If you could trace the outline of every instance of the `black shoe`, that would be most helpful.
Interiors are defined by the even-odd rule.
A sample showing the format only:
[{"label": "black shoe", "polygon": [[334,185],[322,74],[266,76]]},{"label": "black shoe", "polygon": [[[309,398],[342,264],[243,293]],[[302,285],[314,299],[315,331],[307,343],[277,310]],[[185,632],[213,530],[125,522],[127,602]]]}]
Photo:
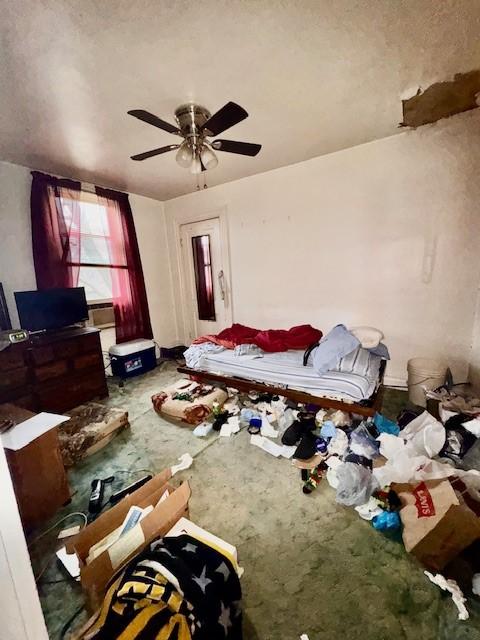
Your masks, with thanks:
[{"label": "black shoe", "polygon": [[314,434],[309,431],[303,435],[297,448],[292,458],[303,460],[307,460],[314,456],[317,452],[316,446],[317,438]]}]

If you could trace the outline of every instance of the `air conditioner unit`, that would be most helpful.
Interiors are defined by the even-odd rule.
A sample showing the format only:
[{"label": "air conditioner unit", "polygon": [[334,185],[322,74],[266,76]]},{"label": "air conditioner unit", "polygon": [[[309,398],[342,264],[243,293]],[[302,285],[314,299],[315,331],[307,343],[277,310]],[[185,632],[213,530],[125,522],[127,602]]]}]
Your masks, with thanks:
[{"label": "air conditioner unit", "polygon": [[110,304],[97,304],[89,307],[89,325],[94,326],[101,329],[107,328],[115,326],[115,322],[113,306]]}]

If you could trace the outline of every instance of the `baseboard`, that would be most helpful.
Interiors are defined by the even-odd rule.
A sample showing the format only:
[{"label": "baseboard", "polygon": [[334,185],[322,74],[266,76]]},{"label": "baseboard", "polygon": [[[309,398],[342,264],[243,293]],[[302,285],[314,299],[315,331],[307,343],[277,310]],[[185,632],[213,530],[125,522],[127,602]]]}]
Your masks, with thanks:
[{"label": "baseboard", "polygon": [[384,385],[387,387],[391,386],[392,387],[401,387],[406,389],[407,387],[406,381],[405,378],[398,378],[390,376],[385,376],[384,381]]}]

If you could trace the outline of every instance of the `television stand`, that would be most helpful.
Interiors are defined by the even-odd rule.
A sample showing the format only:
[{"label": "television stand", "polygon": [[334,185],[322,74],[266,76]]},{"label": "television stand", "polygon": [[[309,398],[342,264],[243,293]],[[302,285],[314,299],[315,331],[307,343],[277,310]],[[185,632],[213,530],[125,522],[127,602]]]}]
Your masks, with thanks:
[{"label": "television stand", "polygon": [[99,329],[94,328],[70,327],[64,329],[31,335],[28,341],[11,345],[0,353],[0,369],[2,373],[0,380],[0,403],[10,402],[16,405],[36,412],[43,411],[62,413],[91,400],[104,397],[108,395]]}]

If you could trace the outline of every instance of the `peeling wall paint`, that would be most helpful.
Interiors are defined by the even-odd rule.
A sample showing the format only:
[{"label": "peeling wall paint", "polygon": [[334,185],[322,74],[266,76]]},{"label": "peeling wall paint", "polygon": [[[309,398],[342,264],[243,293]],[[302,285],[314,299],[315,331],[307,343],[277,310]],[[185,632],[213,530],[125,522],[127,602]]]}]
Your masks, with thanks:
[{"label": "peeling wall paint", "polygon": [[417,93],[410,98],[402,100],[403,116],[403,121],[400,126],[416,128],[478,107],[477,98],[480,91],[480,69],[464,73],[457,73],[452,81],[438,82],[431,85],[423,92],[420,88]]}]

